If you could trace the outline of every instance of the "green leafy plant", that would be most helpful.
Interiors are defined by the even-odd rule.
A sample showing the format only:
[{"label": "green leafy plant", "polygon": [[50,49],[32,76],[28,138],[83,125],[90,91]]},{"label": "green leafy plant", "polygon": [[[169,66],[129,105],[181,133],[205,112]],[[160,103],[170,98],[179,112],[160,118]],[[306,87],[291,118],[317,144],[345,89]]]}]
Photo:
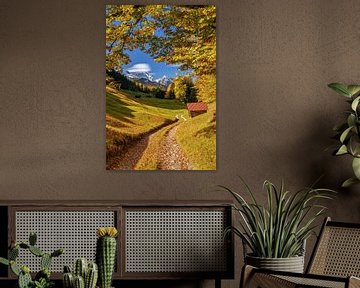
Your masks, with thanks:
[{"label": "green leafy plant", "polygon": [[33,287],[36,288],[50,288],[54,286],[54,282],[50,282],[44,278],[40,278],[42,279],[38,279],[40,280],[38,281],[35,280],[33,283]]},{"label": "green leafy plant", "polygon": [[353,156],[352,165],[353,170],[354,174],[354,177],[352,177],[343,182],[342,187],[348,187],[352,185],[360,183],[360,110],[359,106],[360,98],[360,85],[346,85],[339,83],[332,83],[327,86],[339,94],[345,97],[347,102],[350,104],[350,109],[346,113],[347,117],[346,122],[340,124],[334,127],[334,131],[337,133],[336,138],[338,138],[340,142],[339,145],[333,154],[337,156],[345,155],[347,154]]},{"label": "green leafy plant", "polygon": [[317,203],[320,199],[331,199],[334,191],[327,189],[323,189],[305,188],[294,193],[285,190],[283,183],[279,189],[269,181],[264,181],[264,188],[267,194],[267,205],[264,206],[258,203],[248,185],[242,180],[247,193],[251,198],[251,202],[246,201],[241,195],[224,186],[219,186],[231,194],[237,202],[232,206],[240,215],[239,228],[233,226],[226,229],[225,234],[232,232],[243,240],[244,245],[248,246],[252,252],[252,256],[258,257],[275,258],[286,258],[301,255],[304,243],[314,231],[316,219],[325,212],[326,207]]},{"label": "green leafy plant", "polygon": [[[29,243],[22,242],[16,243],[12,243],[9,249],[8,254],[8,259],[0,257],[0,263],[5,265],[10,266],[11,271],[18,277],[18,288],[51,288],[54,284],[50,279],[51,274],[49,270],[53,257],[57,257],[63,254],[63,249],[58,249],[51,253],[51,254],[43,252],[41,249],[36,246],[37,239],[37,235],[34,233],[30,233],[29,239]],[[19,266],[16,262],[20,249],[24,249],[27,250],[34,255],[40,258],[40,263],[41,269],[35,276],[34,281],[31,276],[29,267],[25,265]]]}]

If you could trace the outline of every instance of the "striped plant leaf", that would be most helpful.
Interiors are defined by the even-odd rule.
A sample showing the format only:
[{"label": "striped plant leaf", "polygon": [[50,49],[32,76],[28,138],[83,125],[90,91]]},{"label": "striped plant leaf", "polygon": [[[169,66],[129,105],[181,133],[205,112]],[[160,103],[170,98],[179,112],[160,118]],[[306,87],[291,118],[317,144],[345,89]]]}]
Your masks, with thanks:
[{"label": "striped plant leaf", "polygon": [[240,214],[240,218],[239,227],[228,227],[225,232],[225,236],[231,233],[241,238],[244,244],[248,246],[253,255],[258,257],[283,258],[295,256],[301,254],[303,250],[303,243],[313,234],[316,227],[315,222],[323,214],[327,208],[317,203],[320,201],[331,199],[335,191],[328,189],[316,189],[312,186],[307,188],[302,189],[294,193],[284,189],[283,181],[279,189],[274,184],[269,181],[265,181],[263,185],[267,196],[267,201],[266,205],[261,205],[256,199],[252,191],[242,178],[240,178],[245,187],[245,193],[250,197],[250,201],[246,201],[244,197],[231,189],[224,186],[218,186],[229,193],[234,197],[236,204],[233,205],[233,209]]}]

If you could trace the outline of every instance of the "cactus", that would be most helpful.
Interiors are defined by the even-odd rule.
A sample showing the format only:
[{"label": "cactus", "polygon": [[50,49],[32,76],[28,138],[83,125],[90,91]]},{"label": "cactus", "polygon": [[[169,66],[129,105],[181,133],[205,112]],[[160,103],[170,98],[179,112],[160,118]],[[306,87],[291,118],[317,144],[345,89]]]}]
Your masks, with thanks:
[{"label": "cactus", "polygon": [[74,285],[82,286],[80,285],[84,285],[83,288],[95,288],[97,283],[98,273],[97,265],[95,263],[91,263],[87,264],[88,263],[87,259],[83,258],[78,258],[74,264],[74,273],[71,273],[71,269],[67,266],[64,266],[63,280],[63,284],[64,288],[79,288]]},{"label": "cactus", "polygon": [[64,253],[64,250],[62,249],[59,249],[55,250],[55,251],[51,253],[51,257],[57,257]]},{"label": "cactus", "polygon": [[16,245],[16,246],[8,251],[8,254],[9,260],[13,260],[15,261],[19,254],[19,246]]},{"label": "cactus", "polygon": [[35,280],[40,281],[42,279],[47,279],[47,280],[49,279],[51,274],[48,268],[45,268],[41,270],[35,275]]},{"label": "cactus", "polygon": [[19,276],[19,275],[21,271],[19,267],[17,266],[15,261],[13,260],[12,259],[9,263],[11,269],[13,273],[17,276]]},{"label": "cactus", "polygon": [[30,247],[31,246],[27,244],[22,242],[22,243],[19,244],[19,247],[23,249],[29,249]]},{"label": "cactus", "polygon": [[106,228],[98,228],[97,233],[99,237],[97,240],[96,255],[97,264],[99,269],[99,280],[101,288],[110,288],[111,286],[112,276],[114,269],[116,254],[116,238],[117,232],[116,228],[112,227],[108,227]]},{"label": "cactus", "polygon": [[85,285],[84,280],[82,276],[77,275],[77,276],[74,277],[73,287],[76,288],[85,288]]},{"label": "cactus", "polygon": [[0,258],[0,263],[6,265],[7,267],[10,263],[8,259],[1,257]]},{"label": "cactus", "polygon": [[[59,249],[50,254],[45,253],[35,246],[37,237],[35,233],[30,233],[29,240],[29,244],[23,242],[17,243],[15,241],[11,241],[8,253],[8,259],[0,257],[0,263],[6,265],[10,266],[10,268],[15,275],[18,276],[18,284],[19,288],[39,287],[50,287],[54,283],[50,281],[50,273],[49,268],[51,264],[52,258],[59,256],[63,253],[63,249]],[[35,281],[32,280],[29,267],[25,266],[19,267],[16,262],[20,249],[28,250],[29,252],[38,257],[41,257],[41,264],[40,262],[41,270],[35,275]]]},{"label": "cactus", "polygon": [[28,270],[28,272],[21,271],[19,275],[18,282],[18,284],[19,288],[28,288],[32,282],[32,279],[30,274]]},{"label": "cactus", "polygon": [[74,274],[77,276],[81,276],[84,280],[85,278],[86,273],[88,266],[87,268],[88,264],[87,259],[83,258],[80,258],[75,261],[74,272]]},{"label": "cactus", "polygon": [[50,254],[44,253],[42,257],[41,256],[41,261],[40,266],[41,264],[41,269],[45,269],[45,268],[49,269],[51,264],[52,258]]},{"label": "cactus", "polygon": [[96,286],[97,281],[98,277],[98,267],[96,263],[89,263],[87,273],[86,271],[85,284],[85,288],[95,288]]},{"label": "cactus", "polygon": [[74,286],[74,277],[72,273],[66,272],[68,273],[64,273],[63,276],[62,281],[63,279],[63,287],[66,288],[73,288]]},{"label": "cactus", "polygon": [[29,236],[29,243],[31,246],[35,246],[37,241],[37,237],[36,233],[32,232],[31,232]]},{"label": "cactus", "polygon": [[32,246],[28,246],[30,247],[28,248],[30,252],[34,255],[38,257],[42,257],[44,253],[37,247],[35,246],[30,245]]},{"label": "cactus", "polygon": [[70,267],[66,265],[65,267],[64,265],[63,272],[64,273],[71,273],[71,268]]}]

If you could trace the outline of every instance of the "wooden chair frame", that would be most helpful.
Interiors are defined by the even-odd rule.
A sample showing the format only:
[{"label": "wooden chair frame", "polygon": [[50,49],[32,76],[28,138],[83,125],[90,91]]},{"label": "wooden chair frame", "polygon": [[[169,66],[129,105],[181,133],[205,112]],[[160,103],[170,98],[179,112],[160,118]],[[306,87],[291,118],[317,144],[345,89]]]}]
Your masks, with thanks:
[{"label": "wooden chair frame", "polygon": [[[343,274],[350,274],[343,270],[340,276],[336,273],[332,274],[328,271],[326,275],[322,275],[320,271],[323,269],[322,264],[324,258],[323,254],[327,247],[324,247],[324,241],[326,244],[327,238],[326,239],[327,230],[334,227],[357,231],[358,234],[360,230],[360,224],[339,222],[333,222],[328,216],[325,220],[322,226],[320,234],[318,238],[305,273],[304,274],[287,272],[283,272],[261,269],[246,265],[243,268],[240,284],[240,288],[263,288],[282,287],[287,288],[294,287],[325,287],[338,288],[336,287],[353,288],[360,287],[360,270],[356,276],[348,275]],[[360,242],[359,244],[354,252],[360,251]]]}]

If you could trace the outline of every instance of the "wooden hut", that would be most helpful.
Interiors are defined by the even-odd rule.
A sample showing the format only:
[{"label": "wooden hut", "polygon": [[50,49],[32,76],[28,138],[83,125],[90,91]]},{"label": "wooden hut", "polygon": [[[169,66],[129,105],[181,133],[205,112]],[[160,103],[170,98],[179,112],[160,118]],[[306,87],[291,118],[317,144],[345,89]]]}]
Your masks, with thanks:
[{"label": "wooden hut", "polygon": [[207,104],[202,102],[197,102],[195,103],[187,103],[187,109],[189,113],[190,117],[194,117],[196,116],[207,112],[208,108]]}]

